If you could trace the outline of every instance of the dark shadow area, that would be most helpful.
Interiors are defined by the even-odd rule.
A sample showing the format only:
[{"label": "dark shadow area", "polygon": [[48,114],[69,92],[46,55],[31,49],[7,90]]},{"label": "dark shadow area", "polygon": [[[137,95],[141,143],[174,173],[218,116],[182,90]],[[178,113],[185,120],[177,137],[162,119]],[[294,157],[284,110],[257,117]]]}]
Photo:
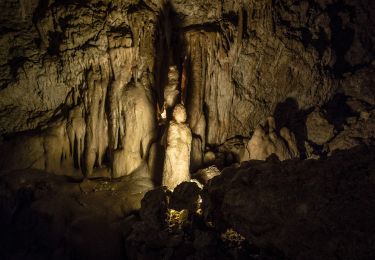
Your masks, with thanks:
[{"label": "dark shadow area", "polygon": [[162,112],[164,103],[164,92],[165,88],[168,83],[168,72],[170,66],[176,66],[179,76],[178,89],[180,92],[179,102],[183,101],[185,89],[181,89],[181,83],[183,71],[189,67],[189,61],[185,59],[186,55],[186,45],[182,36],[181,27],[182,22],[172,7],[170,2],[167,2],[163,7],[161,11],[157,22],[155,35],[156,35],[155,43],[156,53],[155,65],[154,70],[155,74],[154,83],[154,95],[156,106],[157,115],[159,122],[157,138],[155,145],[156,159],[153,169],[149,169],[154,173],[153,179],[156,185],[161,185],[165,154],[166,134],[168,130],[168,123],[172,117],[173,108],[168,108],[166,111],[167,116],[166,120],[162,119],[160,113]]},{"label": "dark shadow area", "polygon": [[283,102],[277,104],[274,112],[274,116],[276,123],[276,128],[278,132],[283,127],[287,127],[295,135],[297,142],[297,146],[299,151],[301,155],[301,159],[306,159],[306,152],[304,142],[307,138],[306,121],[307,116],[313,109],[307,110],[308,111],[299,109],[299,106],[297,102],[294,98],[288,98]]},{"label": "dark shadow area", "polygon": [[[154,224],[163,221],[162,214],[155,216],[173,205],[161,203],[158,196],[160,189],[153,190],[148,197],[149,203],[143,203],[142,223],[138,215],[129,209],[119,214],[120,204],[110,208],[125,197],[130,198],[135,195],[126,190],[135,186],[131,180],[126,186],[126,178],[117,182],[97,181],[75,182],[67,178],[30,170],[13,172],[7,175],[0,174],[0,259],[149,259],[288,259],[285,255],[293,256],[297,254],[305,259],[318,255],[322,259],[331,259],[336,252],[341,257],[371,259],[368,255],[373,255],[374,229],[374,183],[369,180],[373,173],[375,147],[358,147],[338,152],[326,160],[286,161],[247,162],[239,168],[229,168],[209,186],[202,196],[204,215],[192,215],[190,223],[175,233],[165,232]],[[244,242],[240,250],[232,249],[221,239],[224,231],[234,226],[242,230],[250,240]],[[184,183],[186,188],[176,189],[171,198],[176,208],[191,203],[191,183]],[[332,238],[343,243],[346,247],[334,244],[335,248],[323,249]],[[223,201],[234,193],[237,199],[233,204]],[[134,228],[141,232],[142,240],[133,233]],[[303,214],[307,209],[301,205],[313,205],[308,209],[311,214]],[[207,221],[203,216],[207,216],[214,225],[208,226]],[[327,236],[324,231],[327,226],[332,228]],[[118,195],[111,190],[119,186]],[[313,249],[306,247],[306,243],[311,243]],[[240,170],[243,178],[236,177]],[[135,257],[129,257],[133,252]]]},{"label": "dark shadow area", "polygon": [[325,109],[327,113],[327,119],[330,123],[334,125],[336,130],[342,131],[347,118],[356,116],[357,118],[358,114],[352,111],[352,110],[347,104],[348,97],[343,94],[337,93],[339,94],[334,95],[332,99],[327,102],[323,107],[323,109]]},{"label": "dark shadow area", "polygon": [[351,47],[353,43],[355,33],[353,29],[343,23],[343,14],[348,14],[351,20],[354,14],[354,8],[346,5],[342,1],[338,1],[337,3],[332,4],[327,7],[327,11],[329,15],[330,19],[330,25],[332,33],[331,39],[332,45],[332,49],[334,50],[336,58],[336,62],[333,66],[333,72],[337,78],[341,78],[345,72],[351,71],[351,66],[346,59],[345,56],[347,52]]},{"label": "dark shadow area", "polygon": [[312,34],[308,29],[304,28],[303,28],[301,29],[300,29],[302,37],[302,42],[305,48],[308,48],[310,44],[311,45],[317,50],[318,50],[320,57],[323,57],[324,52],[326,49],[330,44],[330,42],[327,35],[324,30],[321,27],[319,31],[319,36],[317,39],[313,39],[313,35]]}]

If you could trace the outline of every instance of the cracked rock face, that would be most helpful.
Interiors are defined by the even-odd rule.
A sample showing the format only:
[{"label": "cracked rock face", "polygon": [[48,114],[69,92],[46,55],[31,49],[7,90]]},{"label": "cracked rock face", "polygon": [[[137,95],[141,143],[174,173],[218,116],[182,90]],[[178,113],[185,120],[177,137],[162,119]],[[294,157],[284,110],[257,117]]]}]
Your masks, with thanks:
[{"label": "cracked rock face", "polygon": [[165,102],[164,90],[168,84],[168,67],[176,68],[181,82],[173,82],[174,86],[180,84],[182,89],[172,89],[176,93],[181,93],[187,109],[188,122],[193,134],[191,157],[191,168],[196,169],[202,165],[207,146],[219,146],[235,137],[249,138],[255,127],[267,116],[276,112],[278,104],[289,98],[295,101],[298,109],[306,109],[324,104],[337,90],[374,105],[374,89],[368,86],[373,80],[374,40],[373,1],[367,0],[350,1],[322,0],[307,1],[271,0],[202,1],[124,0],[111,1],[86,0],[82,1],[38,0],[3,0],[0,4],[0,121],[0,132],[3,141],[0,145],[0,169],[35,168],[58,174],[121,177],[142,168],[146,172],[153,171],[144,166],[148,160],[150,148],[159,140],[157,121],[157,107],[162,107]]}]

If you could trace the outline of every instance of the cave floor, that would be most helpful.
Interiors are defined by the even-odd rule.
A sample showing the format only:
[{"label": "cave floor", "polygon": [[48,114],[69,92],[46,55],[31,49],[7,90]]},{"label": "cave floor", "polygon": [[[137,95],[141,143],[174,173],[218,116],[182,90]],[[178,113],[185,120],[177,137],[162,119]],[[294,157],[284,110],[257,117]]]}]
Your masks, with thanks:
[{"label": "cave floor", "polygon": [[0,253],[0,259],[74,259],[83,257],[87,259],[123,259],[124,255],[122,242],[123,234],[129,226],[132,217],[125,218],[140,208],[140,202],[144,195],[152,186],[151,181],[145,178],[126,177],[116,181],[111,181],[107,179],[81,180],[60,176],[56,176],[33,170],[23,170],[0,175],[0,208],[2,213],[0,217],[1,234],[0,239],[2,246]]}]

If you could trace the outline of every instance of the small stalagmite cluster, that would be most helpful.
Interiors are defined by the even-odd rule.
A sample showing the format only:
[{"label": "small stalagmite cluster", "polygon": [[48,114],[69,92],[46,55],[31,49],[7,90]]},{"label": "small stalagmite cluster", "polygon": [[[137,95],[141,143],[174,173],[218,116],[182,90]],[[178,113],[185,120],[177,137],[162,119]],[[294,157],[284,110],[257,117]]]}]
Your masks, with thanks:
[{"label": "small stalagmite cluster", "polygon": [[280,129],[279,133],[276,132],[276,125],[274,117],[268,117],[264,124],[261,124],[255,129],[253,134],[246,147],[247,152],[242,159],[244,161],[249,160],[265,160],[274,153],[280,161],[295,158],[299,158],[299,153],[295,136],[285,127]]}]

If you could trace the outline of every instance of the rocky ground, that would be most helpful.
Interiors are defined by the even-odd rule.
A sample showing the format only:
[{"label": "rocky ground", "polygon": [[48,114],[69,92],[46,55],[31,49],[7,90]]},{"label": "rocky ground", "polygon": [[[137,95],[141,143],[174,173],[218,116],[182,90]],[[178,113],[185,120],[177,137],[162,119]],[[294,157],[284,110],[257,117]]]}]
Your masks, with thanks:
[{"label": "rocky ground", "polygon": [[203,190],[194,182],[183,182],[172,192],[160,187],[147,192],[151,187],[149,178],[135,177],[113,181],[107,180],[80,180],[50,175],[40,172],[21,171],[1,175],[0,180],[1,187],[0,200],[2,259],[202,259],[372,259],[375,249],[375,196],[374,147],[361,146],[350,150],[337,152],[327,159],[293,160],[279,161],[275,155],[266,161],[250,161],[224,169],[221,174],[208,181]]},{"label": "rocky ground", "polygon": [[51,175],[38,171],[26,170],[0,175],[0,220],[1,232],[0,236],[1,244],[0,259],[124,259],[125,254],[122,235],[129,227],[126,223],[126,217],[140,208],[140,202],[146,191],[152,188],[152,184],[150,180],[141,176],[134,176],[116,181],[106,179],[86,180],[69,178]]}]

